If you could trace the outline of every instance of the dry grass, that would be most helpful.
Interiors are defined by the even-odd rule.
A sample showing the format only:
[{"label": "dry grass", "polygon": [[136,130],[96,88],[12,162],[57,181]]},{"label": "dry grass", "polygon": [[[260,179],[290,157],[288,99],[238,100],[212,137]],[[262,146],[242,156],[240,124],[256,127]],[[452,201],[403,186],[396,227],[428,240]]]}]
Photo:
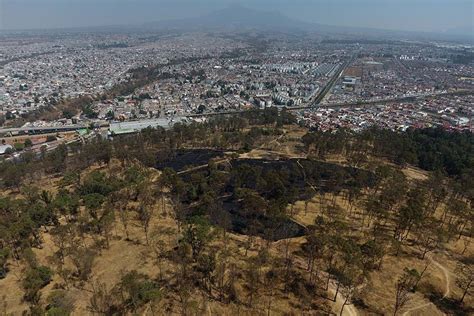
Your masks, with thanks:
[{"label": "dry grass", "polygon": [[[132,220],[129,226],[130,241],[125,239],[125,233],[121,223],[117,221],[114,226],[112,239],[109,248],[104,250],[96,257],[92,270],[92,278],[82,287],[71,287],[68,292],[75,301],[75,315],[89,315],[88,306],[91,295],[92,284],[99,282],[105,283],[109,289],[114,286],[125,272],[135,270],[157,279],[160,270],[155,261],[152,247],[146,245],[143,231],[136,220]],[[382,270],[372,271],[364,286],[364,290],[361,298],[368,308],[354,307],[359,315],[391,314],[395,297],[395,283],[405,267],[414,268],[421,271],[430,258],[420,260],[416,251],[411,246],[404,246],[401,255],[397,257],[389,255],[384,258]],[[441,293],[445,293],[448,282],[450,290],[449,297],[456,298],[462,293],[456,285],[454,272],[456,264],[465,245],[462,239],[453,241],[446,246],[445,251],[432,255],[436,262],[448,271],[448,277],[438,265],[431,263],[420,283],[420,287],[428,284]],[[263,159],[272,159],[300,157],[300,139],[306,133],[305,129],[292,128],[279,138],[259,149],[243,154],[240,158]],[[197,292],[193,292],[192,297],[196,304],[196,315],[267,315],[268,297],[261,295],[252,309],[242,304],[224,304],[216,300],[210,300]],[[260,238],[256,238],[246,257],[244,245],[249,237],[230,233],[225,241],[219,236],[210,246],[216,254],[228,247],[231,253],[231,262],[241,269],[245,267],[248,257],[257,255],[267,243]],[[0,292],[5,295],[6,311],[14,315],[19,315],[29,307],[22,301],[23,292],[20,284],[23,267],[12,262],[6,278],[0,281]],[[151,235],[162,240],[168,250],[174,248],[178,237],[177,224],[171,215],[171,206],[167,205],[165,211],[157,204],[150,231],[157,233]],[[303,314],[293,294],[285,294],[279,289],[272,300],[271,315],[318,315],[316,312]],[[316,194],[310,201],[305,212],[305,202],[299,201],[294,204],[294,220],[304,225],[313,224],[317,216],[323,214],[320,204],[320,196]],[[409,315],[442,315],[441,311],[418,291],[403,311],[419,306],[419,309],[411,311]],[[44,241],[42,249],[34,249],[40,264],[50,265],[49,258],[56,249],[48,232],[43,232],[42,237]],[[163,314],[176,315],[180,314],[177,298],[173,293],[168,293],[159,306]],[[360,217],[361,209],[355,204],[352,216],[345,215],[346,222],[352,228],[351,233],[363,235],[366,228],[360,227]],[[60,178],[35,179],[32,183],[51,192],[57,192]],[[402,169],[409,180],[423,180],[428,177],[428,173],[412,167]],[[273,257],[283,257],[285,250],[285,240],[269,244],[269,250]],[[43,302],[54,288],[62,286],[63,281],[56,274],[51,284],[41,290]],[[121,167],[117,161],[113,161],[107,168],[94,166],[85,171],[99,170],[115,175]],[[305,258],[294,255],[294,267],[303,274],[307,273]],[[290,252],[297,254],[305,238],[291,238],[289,245]],[[340,299],[335,303],[315,297],[314,304],[329,304],[335,313],[339,313],[341,303]],[[164,260],[162,269],[165,276],[171,276],[176,267],[172,261]],[[246,303],[246,294],[241,274],[237,288],[240,301]],[[336,204],[347,213],[347,203],[340,195],[336,200]],[[344,157],[334,156],[327,159],[332,162],[348,165]],[[160,173],[155,170],[150,170],[153,182],[158,179]],[[323,198],[324,205],[329,204],[333,196],[327,193]],[[151,309],[147,306],[139,313],[143,315],[152,315]],[[474,246],[469,244],[464,255],[474,254]],[[474,299],[468,296],[465,304],[474,305]],[[0,196],[18,194],[14,192],[1,192]],[[85,242],[92,246],[93,240],[89,238]],[[350,315],[346,307],[346,315]]]},{"label": "dry grass", "polygon": [[409,180],[416,180],[423,181],[428,179],[429,174],[428,172],[412,166],[410,166],[403,168],[402,171]]},{"label": "dry grass", "polygon": [[[456,264],[461,258],[461,253],[466,245],[464,242],[467,237],[458,240],[454,240],[445,246],[445,250],[427,255],[423,261],[419,257],[419,252],[409,245],[404,245],[401,256],[388,255],[384,258],[382,269],[372,272],[364,287],[361,297],[369,309],[358,309],[360,315],[371,314],[385,314],[392,312],[395,299],[395,289],[396,283],[404,268],[414,268],[421,272],[428,263],[428,267],[420,283],[420,287],[428,285],[438,292],[444,294],[449,286],[448,298],[459,298],[462,293],[455,283],[455,273]],[[313,223],[317,216],[325,214],[321,210],[320,195],[315,195],[310,201],[305,213],[305,203],[301,201],[296,202],[294,206],[295,213],[294,218],[299,224],[308,225]],[[407,310],[407,315],[442,315],[443,313],[420,292],[416,292],[400,314],[404,314]],[[354,206],[351,217],[346,215],[346,223],[357,233],[361,228],[356,219],[361,212],[358,207]],[[341,197],[336,197],[336,204],[347,211],[346,201]],[[471,256],[474,252],[473,243],[468,243],[464,256]],[[323,207],[329,204],[332,199],[332,195],[326,193],[323,197]],[[474,299],[467,296],[465,306],[472,306]],[[333,304],[333,311],[338,312],[342,303]],[[413,174],[408,177],[414,179],[421,179]],[[436,264],[429,259],[431,256],[435,260]],[[446,268],[446,274],[441,267]]]},{"label": "dry grass", "polygon": [[23,311],[28,309],[28,305],[24,303],[22,299],[24,293],[20,285],[23,267],[23,265],[17,265],[17,263],[10,263],[10,271],[4,279],[0,280],[0,302],[1,308],[5,307],[5,314],[21,315]]}]

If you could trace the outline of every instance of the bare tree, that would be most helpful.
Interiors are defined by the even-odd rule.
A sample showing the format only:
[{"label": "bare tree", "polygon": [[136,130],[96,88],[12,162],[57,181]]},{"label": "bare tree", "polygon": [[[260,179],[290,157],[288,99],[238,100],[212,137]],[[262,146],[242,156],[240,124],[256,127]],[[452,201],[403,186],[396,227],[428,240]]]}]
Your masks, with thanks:
[{"label": "bare tree", "polygon": [[474,287],[474,257],[469,258],[467,263],[459,262],[456,268],[456,283],[463,292],[462,297],[461,295],[460,302],[462,303],[467,295],[471,294]]},{"label": "bare tree", "polygon": [[309,272],[309,282],[313,284],[314,280],[314,272],[315,262],[317,258],[321,253],[323,247],[322,243],[317,237],[312,234],[311,234],[306,238],[306,242],[302,245],[302,249],[306,255],[308,260],[308,265],[307,269]]},{"label": "bare tree", "polygon": [[256,264],[257,260],[255,260],[255,263],[250,261],[245,272],[246,277],[247,281],[246,286],[247,290],[248,304],[249,307],[253,307],[257,295],[258,295],[260,287],[260,268],[261,267]]},{"label": "bare tree", "polygon": [[417,239],[416,242],[416,246],[420,252],[420,259],[424,259],[427,253],[431,252],[439,248],[445,239],[446,235],[441,225],[443,224],[428,220],[428,224],[420,227],[418,229],[415,233]]},{"label": "bare tree", "polygon": [[54,244],[58,249],[55,254],[59,259],[61,264],[64,264],[64,260],[67,250],[68,246],[73,242],[73,231],[71,225],[67,224],[68,225],[60,225],[54,228],[51,232],[52,240]]},{"label": "bare tree", "polygon": [[163,280],[163,261],[165,260],[166,248],[166,243],[158,237],[160,237],[161,236],[160,231],[154,231],[152,235],[151,242],[151,246],[154,254],[154,258],[157,265],[159,269],[159,277],[160,281]]},{"label": "bare tree", "polygon": [[396,295],[393,315],[396,315],[401,308],[406,305],[406,304],[410,299],[410,295],[414,290],[415,285],[419,282],[420,276],[416,269],[411,269],[405,268],[403,273],[399,279],[396,284]]},{"label": "bare tree", "polygon": [[149,245],[149,230],[151,221],[153,214],[153,209],[152,207],[141,204],[138,209],[138,218],[145,234],[146,244]]},{"label": "bare tree", "polygon": [[275,289],[277,286],[279,278],[278,277],[278,271],[274,269],[270,269],[264,276],[264,284],[266,288],[268,298],[267,305],[267,315],[269,316],[271,312],[272,303],[274,299],[274,295]]},{"label": "bare tree", "polygon": [[124,228],[124,231],[126,235],[126,240],[130,240],[129,235],[128,227],[129,221],[129,214],[126,209],[124,205],[123,207],[119,207],[118,214],[119,214],[119,218]]},{"label": "bare tree", "polygon": [[92,271],[93,262],[94,262],[96,254],[93,250],[81,247],[71,250],[71,258],[76,268],[76,274],[80,280],[84,281],[88,280]]},{"label": "bare tree", "polygon": [[[104,315],[108,315],[114,312],[114,307],[117,308],[116,299],[117,295],[112,291],[107,289],[105,283],[98,283],[92,283],[92,295],[90,299],[87,307],[89,311],[90,311],[94,314]],[[115,312],[119,312],[116,309]]]}]

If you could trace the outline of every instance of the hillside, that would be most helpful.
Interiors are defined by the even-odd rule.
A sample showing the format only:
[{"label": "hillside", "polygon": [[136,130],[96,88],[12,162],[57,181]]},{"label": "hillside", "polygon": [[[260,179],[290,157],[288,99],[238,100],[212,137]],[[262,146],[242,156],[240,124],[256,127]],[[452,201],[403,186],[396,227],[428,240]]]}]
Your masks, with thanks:
[{"label": "hillside", "polygon": [[468,315],[474,312],[472,290],[474,250],[472,246],[474,186],[473,182],[473,134],[452,133],[436,129],[410,130],[405,133],[369,130],[357,134],[341,130],[335,133],[313,131],[297,126],[291,114],[268,109],[224,118],[216,118],[203,124],[177,125],[171,130],[147,129],[138,134],[116,138],[112,141],[98,139],[73,148],[61,147],[43,157],[23,156],[20,161],[0,163],[0,305],[4,314],[51,315],[323,315],[331,313],[346,315],[438,315],[445,314]]}]

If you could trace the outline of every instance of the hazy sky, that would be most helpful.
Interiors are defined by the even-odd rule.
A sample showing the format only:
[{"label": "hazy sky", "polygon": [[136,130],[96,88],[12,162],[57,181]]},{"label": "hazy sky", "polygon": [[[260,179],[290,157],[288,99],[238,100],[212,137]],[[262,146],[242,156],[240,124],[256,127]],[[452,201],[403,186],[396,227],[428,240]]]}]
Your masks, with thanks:
[{"label": "hazy sky", "polygon": [[277,10],[291,17],[310,22],[315,22],[323,24],[380,28],[385,29],[441,32],[454,29],[461,29],[465,32],[473,32],[474,0],[0,0],[0,29],[15,29],[48,28],[128,24],[196,16],[237,3],[252,8],[263,10]]}]

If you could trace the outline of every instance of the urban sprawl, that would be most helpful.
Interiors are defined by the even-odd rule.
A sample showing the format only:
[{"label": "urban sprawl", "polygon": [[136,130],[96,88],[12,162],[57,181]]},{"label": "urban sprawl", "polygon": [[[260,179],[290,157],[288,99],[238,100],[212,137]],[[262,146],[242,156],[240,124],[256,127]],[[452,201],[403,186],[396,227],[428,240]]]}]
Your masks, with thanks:
[{"label": "urban sprawl", "polygon": [[[327,131],[342,128],[356,131],[374,126],[395,130],[441,126],[447,129],[473,131],[472,124],[474,109],[474,65],[463,57],[473,53],[473,46],[437,42],[328,40],[287,35],[180,33],[93,33],[36,33],[0,34],[0,154],[19,152],[26,146],[39,151],[57,147],[60,143],[73,141],[99,133],[106,136],[135,132],[146,127],[168,127],[177,122],[204,121],[212,116],[273,107],[292,112],[301,124]],[[60,115],[47,115],[58,110]],[[72,110],[67,104],[77,105]]]}]

